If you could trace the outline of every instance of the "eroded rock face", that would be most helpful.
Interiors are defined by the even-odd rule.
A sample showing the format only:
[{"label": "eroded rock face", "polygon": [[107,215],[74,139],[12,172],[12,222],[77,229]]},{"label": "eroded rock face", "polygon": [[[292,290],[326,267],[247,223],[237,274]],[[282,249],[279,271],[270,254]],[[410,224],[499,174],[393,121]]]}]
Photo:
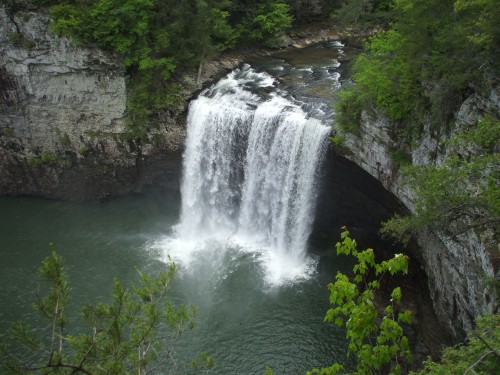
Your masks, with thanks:
[{"label": "eroded rock face", "polygon": [[67,134],[69,138],[65,143],[75,143],[76,148],[84,144],[78,135],[94,131],[99,131],[115,134],[124,132],[124,123],[126,96],[125,77],[119,60],[114,56],[95,48],[87,48],[73,47],[68,39],[55,37],[48,32],[49,20],[47,15],[29,12],[20,12],[9,16],[4,9],[0,9],[0,60],[2,80],[8,82],[6,93],[7,100],[2,100],[2,127],[12,128],[19,143],[26,147],[40,147],[53,151],[61,145],[60,138]]},{"label": "eroded rock face", "polygon": [[143,184],[154,182],[164,172],[152,170],[150,161],[162,161],[168,164],[167,171],[173,168],[171,161],[175,160],[179,164],[181,148],[185,135],[184,129],[169,118],[159,120],[157,144],[144,146],[131,141],[122,140],[126,130],[126,76],[120,57],[97,48],[75,47],[68,39],[55,36],[49,32],[50,16],[36,11],[13,11],[4,5],[0,10],[0,160],[0,194],[26,194],[76,200],[99,199],[108,195],[139,190]]},{"label": "eroded rock face", "polygon": [[[498,311],[498,297],[493,289],[486,285],[498,275],[499,267],[497,260],[500,254],[500,250],[493,233],[470,230],[455,236],[438,231],[422,230],[417,234],[416,239],[421,251],[419,256],[428,276],[430,290],[436,313],[441,321],[455,338],[462,338],[465,332],[471,328],[474,318],[487,312]],[[390,151],[397,146],[397,139],[391,135],[391,121],[380,113],[369,115],[364,112],[359,136],[346,134],[344,145],[348,150],[346,157],[353,161],[381,182],[387,190],[391,191],[412,212],[416,197],[399,172],[399,168]],[[442,163],[444,159],[451,151],[445,145],[445,141],[463,128],[475,124],[479,118],[488,113],[500,114],[500,102],[498,92],[494,90],[486,97],[475,94],[465,100],[457,114],[457,118],[453,131],[445,137],[437,138],[429,128],[424,130],[419,144],[408,151],[414,164],[423,166]]]}]

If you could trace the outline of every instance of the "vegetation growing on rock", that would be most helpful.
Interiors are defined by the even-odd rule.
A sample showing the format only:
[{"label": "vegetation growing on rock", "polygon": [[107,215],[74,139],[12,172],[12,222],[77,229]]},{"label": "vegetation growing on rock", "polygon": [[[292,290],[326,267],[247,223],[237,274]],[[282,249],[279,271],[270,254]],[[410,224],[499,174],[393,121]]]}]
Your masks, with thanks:
[{"label": "vegetation growing on rock", "polygon": [[[397,134],[417,137],[425,121],[431,119],[437,132],[445,131],[462,101],[473,91],[487,93],[498,79],[500,72],[500,34],[497,26],[500,22],[500,12],[494,0],[485,0],[468,2],[453,0],[394,0],[391,5],[392,22],[389,29],[380,31],[367,41],[365,54],[360,55],[354,66],[354,86],[350,88],[351,94],[343,94],[338,105],[341,112],[338,119],[341,127],[348,129],[355,127],[360,110],[375,107],[385,112],[394,122]],[[351,104],[352,97],[356,98],[356,105]]]},{"label": "vegetation growing on rock", "polygon": [[480,228],[500,222],[500,158],[498,140],[500,132],[500,121],[489,118],[485,118],[478,122],[477,128],[458,134],[449,141],[450,146],[456,150],[456,154],[450,156],[444,160],[443,164],[431,166],[406,166],[403,170],[403,174],[406,178],[405,182],[414,188],[418,198],[413,215],[404,217],[397,216],[384,224],[383,231],[407,242],[417,230],[429,226],[455,235],[474,228]]}]

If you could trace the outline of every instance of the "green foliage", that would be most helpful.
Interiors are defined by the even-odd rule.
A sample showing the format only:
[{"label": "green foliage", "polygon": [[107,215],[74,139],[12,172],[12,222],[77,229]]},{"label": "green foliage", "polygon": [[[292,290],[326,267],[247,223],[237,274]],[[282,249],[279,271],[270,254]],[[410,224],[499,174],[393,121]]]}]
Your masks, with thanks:
[{"label": "green foliage", "polygon": [[353,0],[349,1],[346,1],[340,8],[335,11],[332,15],[333,20],[339,22],[342,26],[352,27],[357,25],[360,20],[366,18],[371,12],[373,8],[373,2],[370,0]]},{"label": "green foliage", "polygon": [[12,128],[3,128],[2,131],[4,136],[9,137],[13,137],[15,133],[15,130]]},{"label": "green foliage", "polygon": [[58,157],[58,156],[56,153],[48,151],[43,151],[40,156],[41,161],[44,163],[49,164],[54,162],[57,161]]},{"label": "green foliage", "polygon": [[82,145],[79,149],[79,153],[82,155],[86,155],[91,150],[90,146],[85,144],[86,145]]},{"label": "green foliage", "polygon": [[162,144],[162,142],[166,141],[166,137],[164,134],[160,134],[156,133],[157,134],[153,134],[151,138],[151,143],[156,146],[158,146]]},{"label": "green foliage", "polygon": [[365,101],[368,99],[378,108],[382,109],[394,120],[400,120],[405,117],[409,116],[414,106],[415,91],[414,80],[415,73],[406,61],[404,54],[398,53],[403,41],[403,36],[395,30],[389,30],[391,31],[381,32],[372,37],[367,44],[367,48],[371,53],[368,55],[360,55],[356,61],[354,67],[354,79],[359,86],[359,90],[366,90]]},{"label": "green foliage", "polygon": [[271,46],[276,42],[276,34],[288,31],[291,27],[292,23],[292,18],[290,14],[290,6],[283,0],[263,0],[256,9],[243,24],[241,29],[242,34],[251,40],[262,41]]},{"label": "green foliage", "polygon": [[354,134],[359,134],[359,129],[361,122],[361,116],[365,100],[363,93],[359,90],[359,86],[351,85],[340,91],[338,99],[334,102],[335,114],[335,121],[340,130]]},{"label": "green foliage", "polygon": [[66,133],[66,132],[62,134],[58,131],[58,133],[59,143],[63,146],[68,146],[71,142],[68,133]]},{"label": "green foliage", "polygon": [[394,162],[395,163],[399,166],[406,166],[410,164],[411,164],[412,159],[410,154],[406,151],[401,148],[395,147],[393,148],[389,148],[388,150],[389,154]]},{"label": "green foliage", "polygon": [[[47,329],[43,331],[35,329],[25,322],[15,322],[2,338],[0,368],[3,374],[53,373],[58,374],[76,373],[97,374],[125,374],[132,373],[143,374],[161,371],[166,371],[166,365],[172,365],[171,371],[178,371],[177,366],[172,354],[173,345],[185,330],[193,328],[196,309],[183,306],[176,307],[167,297],[169,286],[175,274],[175,266],[172,264],[167,271],[151,276],[138,271],[140,284],[129,289],[124,287],[118,280],[113,281],[115,285],[110,302],[86,305],[82,310],[82,317],[85,329],[79,329],[71,333],[68,325],[67,310],[70,298],[70,290],[61,258],[53,251],[42,263],[39,273],[43,281],[47,283],[49,288],[46,295],[37,297],[35,308],[47,321]],[[204,353],[192,363],[195,368],[209,370],[214,364],[213,359]],[[19,344],[23,346],[27,353],[19,352]]]},{"label": "green foliage", "polygon": [[[390,374],[400,374],[403,369],[403,363],[410,363],[412,359],[408,340],[403,331],[402,324],[411,324],[411,311],[399,311],[398,306],[402,297],[401,289],[397,287],[391,292],[389,304],[380,312],[375,304],[375,295],[380,288],[382,279],[387,275],[405,274],[408,270],[408,257],[402,254],[397,254],[391,259],[377,263],[373,249],[358,250],[356,241],[350,238],[350,233],[346,230],[341,234],[342,241],[336,244],[337,254],[341,254],[354,256],[357,262],[354,266],[352,279],[341,273],[337,273],[335,283],[329,284],[330,296],[330,303],[334,306],[326,312],[325,321],[336,324],[340,327],[345,326],[348,343],[348,352],[356,356],[355,374],[369,374],[381,371]],[[325,375],[351,373],[344,371],[344,365],[336,363],[330,367],[321,369],[314,369],[307,374],[318,374]]]},{"label": "green foliage", "polygon": [[209,370],[215,366],[215,361],[213,357],[210,357],[207,353],[203,352],[201,353],[200,353],[197,359],[192,360],[191,365],[192,368],[196,370],[205,370],[203,369]]},{"label": "green foliage", "polygon": [[34,166],[38,166],[44,163],[42,161],[39,157],[35,156],[30,156],[27,160],[28,165],[33,167]]},{"label": "green foliage", "polygon": [[92,138],[98,138],[101,133],[100,131],[91,129],[85,132],[86,135]]},{"label": "green foliage", "polygon": [[347,155],[353,152],[345,145],[345,140],[343,135],[341,134],[336,134],[332,137],[330,137],[330,141],[333,145],[335,149],[336,150],[344,155]]},{"label": "green foliage", "polygon": [[36,43],[27,38],[22,34],[18,32],[10,32],[9,34],[8,32],[8,37],[9,43],[17,47],[21,47],[27,49],[33,48],[36,44]]},{"label": "green foliage", "polygon": [[[500,22],[500,9],[494,0],[463,1],[459,0],[394,0],[391,5],[393,21],[389,30],[381,31],[367,41],[367,53],[359,56],[354,64],[354,78],[356,86],[350,97],[357,96],[356,101],[362,104],[362,108],[375,107],[381,109],[396,122],[396,133],[411,135],[418,134],[418,131],[410,131],[404,127],[420,127],[423,121],[431,121],[436,129],[445,129],[460,104],[473,87],[477,91],[491,90],[491,83],[500,72],[500,33],[497,26]],[[347,1],[341,10],[348,6],[368,12],[371,2],[358,0]],[[357,117],[343,112],[351,109],[347,106],[341,107],[340,117]],[[351,17],[357,17],[358,12],[351,12]],[[387,1],[382,7],[388,10]]]},{"label": "green foliage", "polygon": [[33,166],[38,166],[44,164],[51,164],[56,162],[59,158],[58,154],[53,152],[48,151],[44,151],[38,156],[30,156],[27,160],[28,165]]},{"label": "green foliage", "polygon": [[342,2],[341,6],[331,13],[331,19],[337,24],[355,32],[362,32],[371,27],[385,25],[389,23],[393,15],[390,5],[391,1],[389,0],[348,0]]},{"label": "green foliage", "polygon": [[83,21],[81,20],[82,16],[82,12],[78,7],[68,4],[62,3],[64,4],[57,5],[50,8],[50,14],[53,21],[51,24],[51,28],[52,32],[60,35],[64,35],[68,37],[75,38],[75,42],[77,41],[78,33],[78,29]]},{"label": "green foliage", "polygon": [[[52,321],[54,325],[61,327],[62,330],[66,323],[66,318],[65,309],[69,302],[69,293],[70,291],[67,280],[64,273],[64,269],[61,257],[54,251],[52,251],[51,255],[43,260],[38,272],[42,280],[48,284],[53,286],[49,291],[47,295],[42,297],[38,296],[34,306],[41,314]],[[52,345],[55,338],[55,333],[51,338]]]},{"label": "green foliage", "polygon": [[416,375],[466,374],[485,375],[496,374],[500,373],[500,315],[488,314],[477,319],[477,325],[475,329],[468,333],[468,341],[464,344],[444,349],[440,362],[435,362],[430,358],[425,362],[422,370],[411,374]]},{"label": "green foliage", "polygon": [[454,8],[457,13],[464,16],[467,20],[462,26],[467,37],[472,43],[485,49],[492,49],[494,53],[499,53],[500,37],[500,31],[498,27],[500,16],[497,3],[493,0],[456,0],[454,4]]},{"label": "green foliage", "polygon": [[[96,43],[99,47],[113,50],[123,55],[126,67],[138,66],[140,70],[158,69],[159,74],[168,78],[169,74],[175,69],[172,59],[155,56],[154,52],[165,45],[153,45],[152,41],[159,42],[158,38],[152,38],[152,22],[155,16],[154,0],[95,0],[87,3],[72,5],[65,3],[51,7],[50,12],[52,19],[51,30],[58,35],[64,35],[74,38],[77,43],[85,44]],[[167,39],[163,44],[169,44]]]},{"label": "green foliage", "polygon": [[266,366],[264,370],[264,375],[273,375],[273,372],[271,367],[267,366]]},{"label": "green foliage", "polygon": [[[413,188],[418,198],[413,215],[406,217],[397,216],[385,223],[382,231],[390,234],[406,243],[416,231],[427,226],[457,233],[473,228],[494,223],[500,221],[500,166],[499,147],[500,121],[486,118],[478,122],[477,128],[458,134],[448,142],[462,153],[447,158],[442,165],[428,166],[407,166],[403,171],[406,178],[405,182]],[[452,224],[458,220],[466,220],[467,224],[454,228]]]}]

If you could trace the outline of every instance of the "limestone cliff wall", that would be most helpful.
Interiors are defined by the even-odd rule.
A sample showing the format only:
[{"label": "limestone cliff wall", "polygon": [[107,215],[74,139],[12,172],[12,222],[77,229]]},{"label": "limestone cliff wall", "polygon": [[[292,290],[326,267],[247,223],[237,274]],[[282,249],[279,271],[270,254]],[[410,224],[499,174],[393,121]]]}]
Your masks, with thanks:
[{"label": "limestone cliff wall", "polygon": [[[416,239],[421,250],[418,256],[428,276],[431,295],[438,318],[456,338],[463,337],[465,331],[471,328],[475,317],[498,309],[498,298],[492,288],[487,287],[488,281],[500,276],[498,261],[500,250],[492,232],[478,232],[471,230],[453,237],[443,232],[424,230],[417,234]],[[416,198],[410,187],[406,185],[390,150],[400,146],[397,138],[391,134],[392,124],[382,113],[363,114],[359,137],[346,133],[344,145],[348,150],[345,155],[385,185],[383,186],[402,201],[409,211],[413,210]],[[493,91],[486,98],[476,94],[464,101],[458,113],[456,122],[448,138],[468,124],[473,124],[486,113],[500,114],[500,99],[498,91]],[[418,165],[440,164],[449,152],[445,145],[445,137],[438,138],[429,128],[423,131],[419,144],[407,150],[411,155],[412,163]]]},{"label": "limestone cliff wall", "polygon": [[57,37],[49,32],[49,16],[37,10],[18,10],[13,12],[11,7],[0,6],[0,194],[26,194],[57,198],[84,200],[102,198],[108,195],[136,190],[160,177],[156,162],[163,161],[165,171],[177,169],[185,130],[171,118],[159,115],[157,132],[162,136],[156,145],[142,145],[122,139],[126,129],[126,76],[120,57],[97,48],[76,47],[66,38]]},{"label": "limestone cliff wall", "polygon": [[31,147],[42,147],[48,150],[55,150],[61,145],[60,138],[68,134],[67,142],[82,146],[83,142],[77,134],[99,130],[110,133],[124,132],[125,99],[125,77],[119,61],[116,57],[94,48],[74,48],[66,38],[57,38],[48,33],[49,22],[47,16],[28,12],[19,12],[10,16],[1,8],[0,13],[0,63],[2,67],[2,81],[7,84],[2,88],[4,92],[2,126],[13,129],[12,135],[16,137],[22,146]]}]

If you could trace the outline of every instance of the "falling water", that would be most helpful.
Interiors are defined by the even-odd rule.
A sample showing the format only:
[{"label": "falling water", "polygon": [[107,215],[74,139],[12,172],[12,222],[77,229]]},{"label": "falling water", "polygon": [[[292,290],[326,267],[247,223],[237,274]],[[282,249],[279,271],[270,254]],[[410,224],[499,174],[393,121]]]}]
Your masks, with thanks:
[{"label": "falling water", "polygon": [[188,119],[188,132],[184,162],[184,176],[182,186],[182,207],[180,224],[176,228],[178,238],[182,240],[224,240],[242,248],[261,251],[268,270],[275,280],[303,272],[306,264],[306,244],[312,225],[317,189],[317,175],[325,149],[329,128],[316,119],[310,118],[297,103],[278,95],[274,78],[264,73],[258,73],[246,66],[231,73],[191,103]]}]

